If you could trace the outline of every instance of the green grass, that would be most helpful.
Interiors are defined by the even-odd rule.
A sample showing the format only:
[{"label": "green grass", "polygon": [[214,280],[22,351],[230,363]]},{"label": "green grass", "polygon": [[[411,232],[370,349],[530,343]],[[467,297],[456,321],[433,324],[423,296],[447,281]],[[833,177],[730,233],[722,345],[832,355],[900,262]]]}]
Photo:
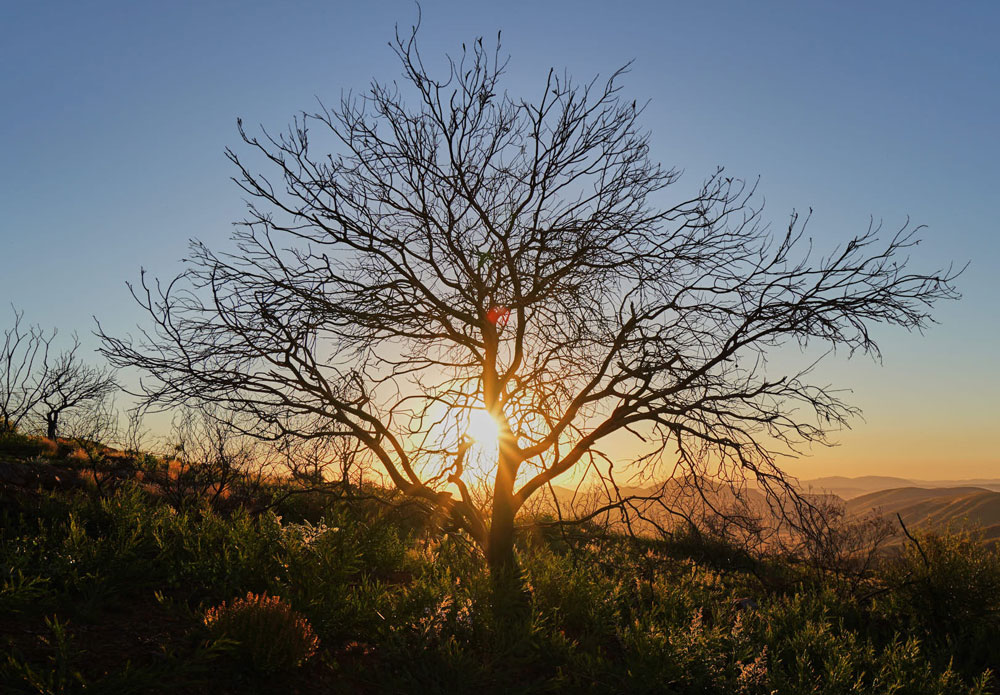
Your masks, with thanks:
[{"label": "green grass", "polygon": [[[677,693],[995,693],[996,635],[1000,633],[1000,558],[968,535],[921,539],[929,563],[915,550],[886,565],[870,584],[871,598],[845,595],[784,563],[753,567],[724,544],[632,542],[621,538],[564,540],[559,534],[526,536],[518,546],[527,608],[515,619],[505,612],[479,559],[462,542],[429,534],[415,516],[313,496],[290,497],[275,513],[218,512],[197,503],[177,509],[129,484],[105,499],[82,492],[47,492],[10,498],[0,514],[0,637],[7,657],[0,661],[0,693],[37,693],[470,692]],[[278,596],[307,621],[319,639],[320,651],[298,669],[276,675],[249,665],[230,639],[211,635],[202,622],[206,610],[250,592]],[[733,599],[754,596],[758,609],[737,611]],[[781,581],[760,582],[764,572]]]}]

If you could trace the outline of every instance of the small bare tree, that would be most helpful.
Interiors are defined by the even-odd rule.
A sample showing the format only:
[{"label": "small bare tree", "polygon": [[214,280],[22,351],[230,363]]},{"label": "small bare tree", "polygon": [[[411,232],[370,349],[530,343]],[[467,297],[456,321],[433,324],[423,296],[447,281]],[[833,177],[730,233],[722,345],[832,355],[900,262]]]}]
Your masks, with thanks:
[{"label": "small bare tree", "polygon": [[370,461],[366,460],[367,449],[355,439],[344,437],[294,437],[288,436],[274,443],[274,447],[280,455],[283,471],[291,475],[293,479],[312,486],[334,485],[345,492],[364,483],[366,473],[370,473]]},{"label": "small bare tree", "polygon": [[[301,417],[323,424],[307,436],[349,437],[364,445],[399,490],[444,512],[482,548],[490,568],[504,576],[514,565],[515,518],[528,499],[569,471],[598,470],[618,492],[617,471],[642,471],[650,479],[724,480],[738,487],[749,479],[774,499],[796,494],[777,457],[809,443],[821,443],[856,412],[832,389],[764,359],[787,342],[879,355],[871,329],[877,323],[922,329],[936,300],[956,297],[953,271],[909,271],[905,254],[918,240],[906,227],[882,240],[878,224],[822,257],[814,252],[797,214],[781,234],[768,233],[753,188],[718,171],[691,195],[670,198],[680,174],[651,161],[640,104],[621,95],[618,73],[581,85],[551,70],[536,101],[513,98],[500,86],[506,60],[478,39],[437,79],[416,50],[415,29],[394,42],[407,88],[376,83],[362,96],[345,95],[337,107],[299,116],[286,134],[252,136],[239,124],[243,140],[275,176],[257,175],[247,157],[228,152],[250,201],[248,217],[235,233],[235,249],[223,255],[195,242],[184,273],[165,286],[143,282],[133,293],[154,322],[135,339],[101,333],[111,363],[145,369],[144,396],[159,405],[202,402],[248,415],[258,436],[294,435]],[[607,443],[631,434],[630,448],[611,455]],[[471,488],[488,480],[489,499],[477,504]],[[495,440],[480,421],[484,410],[495,424]],[[611,500],[625,510],[633,496],[626,492]]]},{"label": "small bare tree", "polygon": [[120,433],[120,439],[119,444],[123,451],[136,462],[150,454],[148,444],[150,432],[145,424],[145,411],[140,405],[126,411],[126,422]]},{"label": "small bare tree", "polygon": [[41,400],[50,344],[56,331],[48,334],[37,326],[26,326],[23,321],[23,312],[12,307],[14,316],[13,325],[5,330],[0,348],[0,433],[14,431],[33,410]]},{"label": "small bare tree", "polygon": [[176,505],[188,498],[202,498],[213,504],[226,497],[239,484],[250,482],[254,486],[259,486],[262,473],[275,464],[277,458],[272,446],[246,434],[238,424],[238,415],[212,406],[199,408],[185,408],[175,415],[168,440],[173,450],[173,460],[169,462],[162,485],[168,496]]},{"label": "small bare tree", "polygon": [[113,395],[107,393],[99,399],[91,399],[68,413],[65,419],[64,426],[66,437],[83,456],[83,464],[91,475],[98,493],[103,496],[113,487],[124,477],[130,476],[132,471],[131,463],[127,466],[119,459],[109,456],[112,452],[111,448],[120,438],[120,417]]},{"label": "small bare tree", "polygon": [[834,586],[853,594],[869,578],[881,552],[895,532],[894,524],[877,512],[854,516],[848,515],[843,501],[832,495],[815,495],[813,504],[801,510],[801,517],[792,532],[779,536],[780,549],[790,556],[805,562],[818,577],[825,581],[832,578]]},{"label": "small bare tree", "polygon": [[52,364],[48,365],[41,379],[38,405],[44,418],[46,427],[46,436],[53,440],[57,438],[59,418],[66,411],[89,403],[100,402],[116,391],[118,386],[113,372],[105,368],[100,368],[84,364],[78,355],[80,344],[78,338],[74,335],[72,346],[57,356]]}]

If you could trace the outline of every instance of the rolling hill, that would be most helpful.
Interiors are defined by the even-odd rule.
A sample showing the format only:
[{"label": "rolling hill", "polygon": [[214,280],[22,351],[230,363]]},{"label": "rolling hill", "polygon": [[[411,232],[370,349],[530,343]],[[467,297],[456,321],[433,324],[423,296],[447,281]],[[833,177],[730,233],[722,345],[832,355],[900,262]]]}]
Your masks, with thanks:
[{"label": "rolling hill", "polygon": [[979,487],[963,487],[939,488],[907,487],[877,491],[848,500],[845,505],[849,514],[863,514],[876,510],[889,517],[899,514],[908,527],[940,531],[970,525],[980,526],[988,540],[1000,538],[1000,492]]},{"label": "rolling hill", "polygon": [[[801,489],[816,498],[823,496],[842,502],[849,516],[860,516],[876,511],[894,521],[898,512],[908,528],[941,531],[969,526],[979,526],[988,540],[1000,539],[1000,481],[993,479],[969,481],[924,481],[882,476],[868,476],[853,478],[831,476],[801,482]],[[564,509],[582,511],[596,501],[586,493],[577,496],[573,505],[573,490],[556,486],[555,491]],[[689,511],[694,503],[690,492],[683,492],[683,485],[675,483],[666,485],[667,505]],[[748,508],[766,514],[763,494],[752,488],[743,492]],[[734,503],[730,492],[720,489],[709,496],[725,508]],[[656,490],[656,485],[645,488],[623,488],[623,494],[650,494]],[[897,541],[904,538],[900,532]]]},{"label": "rolling hill", "polygon": [[908,488],[938,489],[943,488],[975,487],[991,491],[1000,492],[1000,479],[950,480],[924,480],[882,476],[863,476],[854,478],[839,476],[829,476],[799,481],[799,485],[803,490],[817,492],[822,491],[834,494],[846,500],[872,493],[885,490]]}]

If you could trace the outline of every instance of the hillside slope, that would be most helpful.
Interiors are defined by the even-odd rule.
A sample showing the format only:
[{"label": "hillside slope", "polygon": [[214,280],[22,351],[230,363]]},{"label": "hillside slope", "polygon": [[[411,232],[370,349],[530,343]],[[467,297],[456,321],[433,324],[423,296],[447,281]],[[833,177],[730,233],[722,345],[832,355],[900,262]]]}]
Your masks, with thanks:
[{"label": "hillside slope", "polygon": [[800,480],[799,485],[801,489],[814,492],[825,491],[847,500],[874,492],[904,488],[922,488],[935,489],[965,487],[975,487],[992,491],[1000,491],[1000,480],[994,479],[950,480],[930,480],[908,479],[886,476],[863,476],[857,477],[827,476],[819,478]]},{"label": "hillside slope", "polygon": [[846,501],[846,508],[849,514],[863,514],[876,510],[887,516],[893,517],[898,513],[908,527],[940,531],[950,527],[981,526],[987,538],[1000,538],[1000,492],[974,487],[930,488],[904,487],[866,494]]}]

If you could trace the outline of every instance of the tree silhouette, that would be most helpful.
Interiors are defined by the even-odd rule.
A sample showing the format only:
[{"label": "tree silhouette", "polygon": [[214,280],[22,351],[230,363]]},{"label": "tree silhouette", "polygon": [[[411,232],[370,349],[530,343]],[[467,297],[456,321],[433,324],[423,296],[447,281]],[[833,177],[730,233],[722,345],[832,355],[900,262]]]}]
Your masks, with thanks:
[{"label": "tree silhouette", "polygon": [[21,423],[40,402],[44,378],[47,368],[49,347],[56,331],[48,334],[37,326],[26,326],[23,322],[23,312],[13,308],[14,324],[4,330],[0,347],[0,434],[15,431]]},{"label": "tree silhouette", "polygon": [[112,394],[118,387],[114,374],[109,370],[87,365],[81,361],[77,354],[80,344],[75,335],[72,347],[58,355],[52,364],[47,367],[41,381],[39,403],[46,425],[46,436],[52,439],[57,437],[60,416],[66,411],[87,404],[103,400]]},{"label": "tree silhouette", "polygon": [[[780,235],[768,232],[753,186],[715,171],[691,196],[672,196],[680,174],[652,161],[641,108],[620,94],[621,69],[606,80],[579,84],[551,70],[536,101],[515,99],[501,88],[506,59],[477,39],[436,79],[416,48],[416,27],[392,43],[403,67],[403,85],[374,83],[368,91],[295,118],[287,133],[252,135],[238,122],[248,155],[226,150],[248,199],[248,215],[234,233],[234,250],[220,254],[194,241],[185,272],[166,285],[143,280],[131,290],[154,322],[133,338],[101,334],[111,363],[143,368],[145,398],[161,405],[203,402],[252,416],[257,436],[349,437],[364,447],[400,490],[444,512],[482,548],[492,571],[512,568],[516,516],[527,500],[565,473],[588,467],[614,483],[616,469],[697,480],[754,481],[774,496],[791,490],[777,457],[808,443],[821,443],[856,412],[832,388],[808,383],[808,370],[782,370],[764,357],[788,342],[879,355],[870,327],[879,323],[922,329],[936,300],[957,297],[951,271],[910,272],[905,254],[918,240],[908,226],[882,240],[878,224],[824,256],[815,253],[796,214]],[[469,422],[483,408],[499,425],[495,450],[469,436]],[[626,434],[639,453],[609,451],[607,443]],[[611,503],[626,506],[630,497],[614,486]],[[305,419],[322,425],[301,432],[291,424]],[[254,173],[254,158],[274,176]]]}]

